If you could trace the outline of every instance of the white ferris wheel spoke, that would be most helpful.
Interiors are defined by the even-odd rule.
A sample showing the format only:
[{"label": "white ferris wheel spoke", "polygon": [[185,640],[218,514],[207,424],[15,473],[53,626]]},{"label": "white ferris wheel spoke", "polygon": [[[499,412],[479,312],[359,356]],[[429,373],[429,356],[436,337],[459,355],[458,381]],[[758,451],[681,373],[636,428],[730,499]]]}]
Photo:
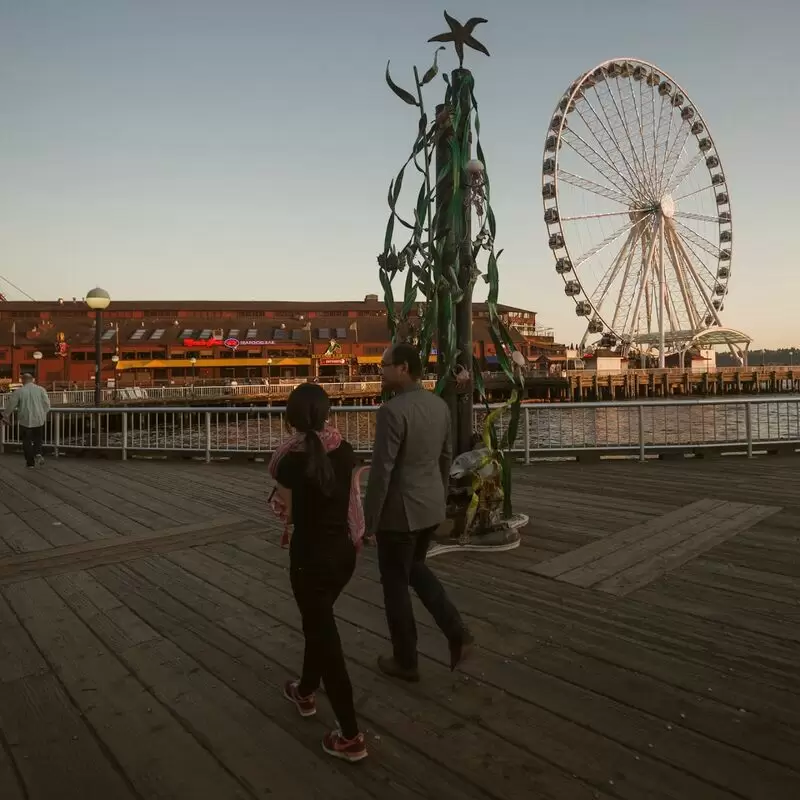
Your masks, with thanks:
[{"label": "white ferris wheel spoke", "polygon": [[595,308],[599,309],[602,305],[607,293],[627,258],[628,250],[633,247],[638,237],[638,233],[639,223],[630,232],[618,254],[613,260],[597,287],[590,297],[590,301]]},{"label": "white ferris wheel spoke", "polygon": [[684,237],[688,239],[699,248],[703,250],[714,258],[718,259],[720,251],[718,247],[682,223],[673,220],[676,229]]},{"label": "white ferris wheel spoke", "polygon": [[626,111],[626,97],[618,76],[615,80],[619,105],[609,84],[609,93],[625,129],[633,157],[637,164],[638,170],[649,191],[653,188],[649,183],[649,177],[644,168],[645,158],[640,159],[633,141],[635,137],[638,144],[643,144],[643,132],[641,122],[636,105],[635,93],[629,83],[630,103],[636,118],[637,125],[633,134],[631,132],[631,126],[628,122],[628,111]]},{"label": "white ferris wheel spoke", "polygon": [[699,188],[693,191],[675,198],[674,199],[676,203],[681,200],[683,200],[701,193],[710,189],[716,188],[710,183],[709,184]]},{"label": "white ferris wheel spoke", "polygon": [[664,167],[662,170],[658,186],[658,191],[660,195],[666,194],[676,168],[684,151],[685,145],[691,131],[690,125],[686,124],[681,128],[683,136],[679,133],[676,137],[665,159]]},{"label": "white ferris wheel spoke", "polygon": [[[624,176],[618,175],[613,164],[605,159],[579,135],[569,129],[565,129],[562,136],[564,143],[568,146],[588,164],[623,194],[631,198],[633,197],[633,187],[625,185]],[[586,151],[595,157],[594,160]],[[616,174],[620,180],[615,179]]]},{"label": "white ferris wheel spoke", "polygon": [[609,212],[564,217],[560,218],[562,222],[566,222],[614,217],[623,216],[630,218],[632,212],[625,210],[627,211]]},{"label": "white ferris wheel spoke", "polygon": [[687,212],[676,211],[674,217],[676,218],[693,220],[706,222],[716,224],[720,222],[719,216],[712,216]]},{"label": "white ferris wheel spoke", "polygon": [[630,205],[630,197],[614,189],[609,188],[577,175],[559,169],[557,175],[559,181],[563,181],[575,187],[584,189],[593,193],[628,206]]},{"label": "white ferris wheel spoke", "polygon": [[[646,193],[643,181],[644,176],[642,170],[634,168],[620,146],[620,138],[616,134],[615,127],[611,120],[597,84],[594,90],[608,126],[602,122],[592,104],[586,99],[587,104],[601,127],[613,144],[627,171],[631,184],[635,186],[640,198],[644,198]],[[613,104],[614,98],[607,80],[603,84]],[[631,141],[631,147],[635,158],[635,152]]]},{"label": "white ferris wheel spoke", "polygon": [[576,269],[593,257],[597,255],[611,244],[638,224],[638,222],[631,222],[615,232],[583,254],[574,264],[574,269]]},{"label": "white ferris wheel spoke", "polygon": [[705,154],[699,151],[675,176],[668,181],[667,188],[668,193],[674,194],[686,178],[688,177],[698,164],[704,160]]},{"label": "white ferris wheel spoke", "polygon": [[704,275],[708,277],[704,281],[705,286],[712,292],[714,287],[717,283],[717,279],[715,274],[689,239],[681,236],[680,232],[673,228],[674,235],[681,244],[683,251],[694,256],[692,263],[696,270],[699,267],[702,272],[698,272],[698,276],[702,279]]}]

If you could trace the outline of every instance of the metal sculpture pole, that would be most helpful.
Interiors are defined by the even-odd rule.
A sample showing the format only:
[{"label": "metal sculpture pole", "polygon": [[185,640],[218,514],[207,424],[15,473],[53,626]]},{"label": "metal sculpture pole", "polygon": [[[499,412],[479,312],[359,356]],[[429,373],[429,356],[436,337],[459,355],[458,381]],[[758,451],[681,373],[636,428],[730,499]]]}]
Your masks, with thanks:
[{"label": "metal sculpture pole", "polygon": [[[472,299],[474,283],[474,260],[471,253],[472,205],[468,202],[452,202],[454,194],[451,139],[467,143],[466,149],[461,149],[457,171],[463,174],[467,163],[471,160],[471,148],[472,76],[468,69],[459,68],[451,74],[452,103],[458,104],[458,113],[451,115],[446,104],[437,106],[436,174],[444,176],[438,184],[436,194],[437,238],[448,242],[443,250],[443,271],[457,275],[461,299],[455,310],[456,375],[465,377],[459,381],[452,378],[450,366],[444,359],[438,359],[438,376],[442,383],[442,397],[449,405],[453,426],[453,439],[456,455],[472,449],[474,411],[473,406],[474,381],[471,374],[473,369]],[[440,313],[437,320],[437,342],[445,342],[451,334],[449,320]],[[451,291],[451,287],[444,282],[439,290],[439,310],[444,307],[442,294]],[[452,118],[459,120],[458,128],[453,131]]]},{"label": "metal sculpture pole", "polygon": [[[414,67],[415,94],[396,85],[386,68],[386,83],[401,100],[418,109],[419,121],[411,153],[389,186],[388,201],[390,212],[378,265],[392,340],[417,343],[424,362],[428,362],[435,341],[438,378],[436,389],[451,409],[455,454],[465,456],[471,465],[451,487],[458,542],[449,547],[464,546],[472,534],[481,540],[481,549],[508,549],[519,543],[520,515],[511,515],[511,461],[506,455],[516,437],[520,415],[520,379],[514,342],[497,311],[499,284],[498,259],[502,251],[495,251],[496,223],[489,196],[489,182],[480,137],[480,123],[472,73],[463,67],[465,46],[489,56],[488,50],[472,36],[474,28],[487,20],[475,17],[462,24],[444,12],[450,30],[429,40],[433,42],[453,42],[460,66],[443,79],[446,85],[444,102],[436,106],[435,119],[430,121],[424,103],[423,88],[438,75],[437,52],[432,65],[421,78]],[[512,386],[508,418],[501,438],[497,426],[500,410],[489,413],[480,362],[473,356],[472,307],[473,288],[479,275],[478,258],[483,253],[487,260],[484,278],[489,287],[487,302],[489,331],[500,365]],[[398,205],[405,178],[415,170],[422,176],[411,214],[401,214]],[[477,393],[487,412],[481,426],[483,448],[474,448],[474,397]],[[402,304],[395,303],[393,281],[401,273],[406,274]],[[410,237],[402,246],[395,245],[395,233],[405,227]],[[477,158],[472,158],[473,133]],[[456,472],[468,462],[453,465]],[[475,219],[479,230],[472,234]]]}]

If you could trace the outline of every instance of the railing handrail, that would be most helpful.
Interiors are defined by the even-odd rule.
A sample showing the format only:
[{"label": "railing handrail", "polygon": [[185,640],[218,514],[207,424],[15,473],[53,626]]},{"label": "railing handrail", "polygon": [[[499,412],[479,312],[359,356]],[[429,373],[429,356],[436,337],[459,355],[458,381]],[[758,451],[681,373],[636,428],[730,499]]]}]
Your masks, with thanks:
[{"label": "railing handrail", "polygon": [[[800,395],[792,394],[779,395],[743,396],[716,398],[633,399],[621,401],[547,402],[522,403],[524,408],[562,410],[595,408],[600,409],[672,406],[701,406],[762,404],[766,402],[798,402]],[[122,413],[225,413],[230,412],[271,414],[284,413],[287,406],[129,406],[93,407],[79,406],[73,407],[59,406],[51,408],[51,413],[117,414]],[[360,411],[366,413],[378,411],[379,405],[348,405],[331,407],[331,413]],[[492,403],[487,407],[494,409],[507,405],[503,403]],[[476,410],[480,410],[483,406],[476,406]]]},{"label": "railing handrail", "polygon": [[[755,396],[688,399],[636,399],[623,401],[526,404],[514,452],[529,462],[532,457],[573,456],[583,453],[638,456],[643,461],[649,453],[727,449],[753,456],[754,449],[800,448],[800,395]],[[216,455],[272,453],[289,434],[284,424],[285,406],[169,406],[53,408],[45,430],[45,444],[55,452],[104,450],[120,453],[123,460],[130,453],[180,453],[210,460]],[[358,453],[371,454],[374,441],[376,405],[332,406],[332,417]],[[0,427],[0,453],[6,444],[18,446],[22,438],[18,420],[14,417],[10,428]],[[497,417],[501,429],[509,422],[507,413]],[[475,424],[480,427],[483,409],[477,407]],[[505,404],[492,404],[490,408],[503,408]]]}]

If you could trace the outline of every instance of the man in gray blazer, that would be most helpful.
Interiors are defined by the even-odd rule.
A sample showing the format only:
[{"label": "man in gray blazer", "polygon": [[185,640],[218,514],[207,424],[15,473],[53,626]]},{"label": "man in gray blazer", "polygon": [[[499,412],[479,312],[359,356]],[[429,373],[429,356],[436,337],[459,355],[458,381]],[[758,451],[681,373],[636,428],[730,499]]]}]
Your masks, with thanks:
[{"label": "man in gray blazer", "polygon": [[438,579],[425,563],[428,547],[437,528],[445,519],[449,471],[452,457],[450,413],[444,400],[420,386],[422,367],[419,353],[413,345],[399,344],[387,349],[382,358],[382,380],[384,388],[395,392],[394,397],[382,405],[377,414],[375,443],[364,507],[367,534],[375,533],[387,621],[393,646],[393,657],[379,657],[378,666],[385,674],[408,681],[418,681],[417,633],[409,591],[411,586],[447,638],[450,650],[450,664],[452,670],[468,655],[473,639]]}]

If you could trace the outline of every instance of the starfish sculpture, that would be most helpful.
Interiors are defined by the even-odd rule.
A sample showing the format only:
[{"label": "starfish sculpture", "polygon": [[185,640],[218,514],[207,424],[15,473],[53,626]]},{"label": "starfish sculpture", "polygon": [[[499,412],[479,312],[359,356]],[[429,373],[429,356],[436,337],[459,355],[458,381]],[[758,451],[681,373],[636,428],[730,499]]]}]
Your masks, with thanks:
[{"label": "starfish sculpture", "polygon": [[463,25],[445,11],[444,16],[450,28],[449,32],[432,37],[428,42],[453,42],[459,59],[459,66],[463,68],[464,50],[465,45],[489,56],[489,52],[484,45],[474,38],[472,34],[475,27],[479,24],[488,22],[483,18],[471,18]]}]

